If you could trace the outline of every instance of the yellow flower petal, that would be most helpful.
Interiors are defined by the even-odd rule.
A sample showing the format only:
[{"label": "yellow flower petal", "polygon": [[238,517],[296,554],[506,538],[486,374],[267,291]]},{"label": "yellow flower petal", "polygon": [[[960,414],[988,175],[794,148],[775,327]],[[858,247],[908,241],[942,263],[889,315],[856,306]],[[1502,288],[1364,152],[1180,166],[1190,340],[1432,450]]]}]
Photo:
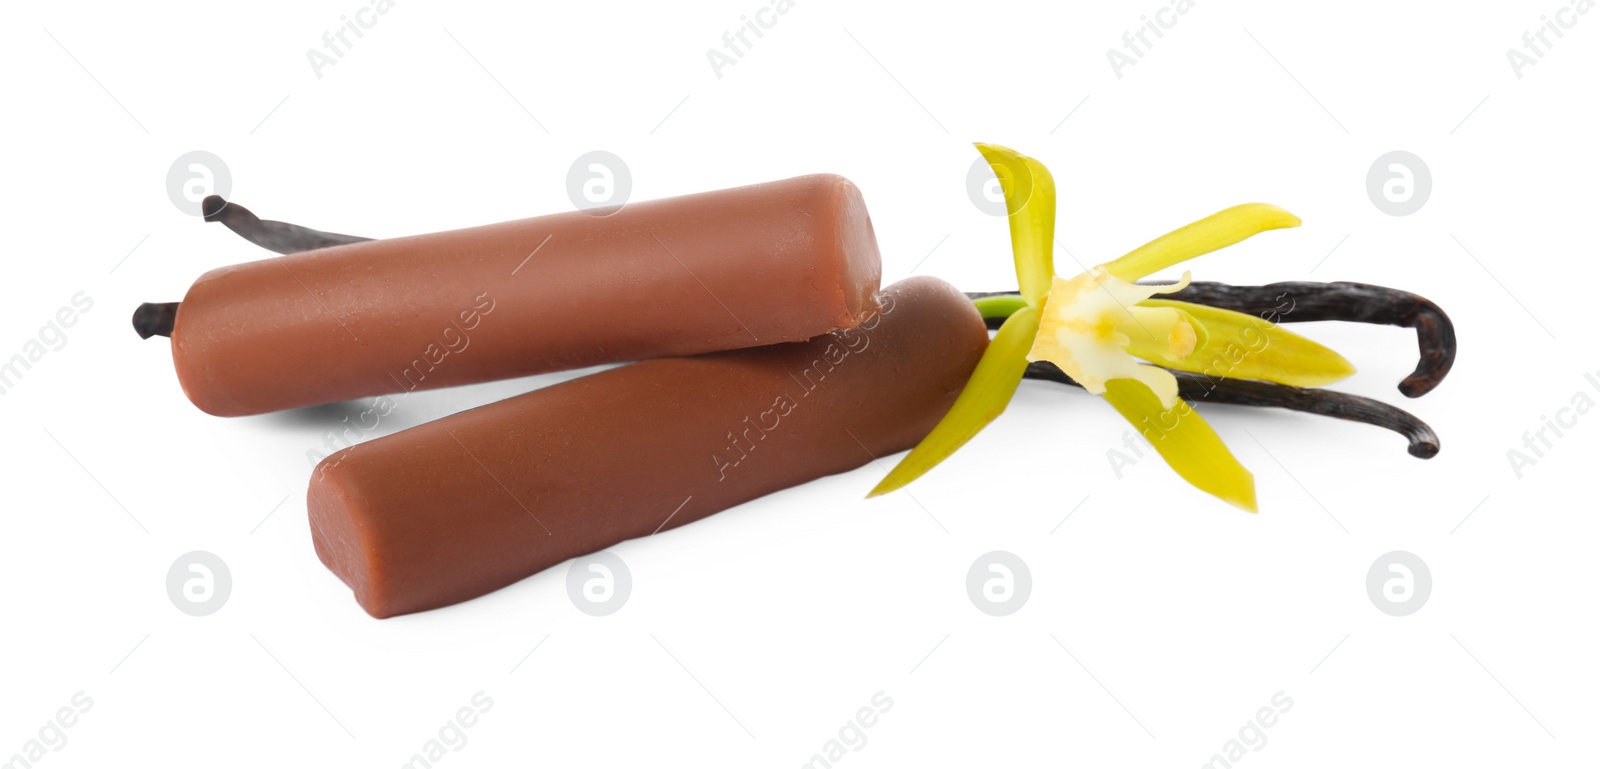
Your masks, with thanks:
[{"label": "yellow flower petal", "polygon": [[1265,203],[1251,203],[1230,208],[1161,236],[1117,259],[1102,266],[1111,275],[1132,282],[1182,262],[1242,241],[1267,230],[1300,226],[1301,220],[1284,209]]},{"label": "yellow flower petal", "polygon": [[950,456],[1003,412],[1017,389],[1027,365],[1024,355],[1038,330],[1039,310],[1033,307],[1027,307],[1011,315],[996,333],[964,388],[951,408],[933,429],[867,496],[873,497],[897,490],[917,479]]},{"label": "yellow flower petal", "polygon": [[1157,360],[1144,353],[1159,353],[1163,360],[1180,360],[1205,347],[1209,340],[1209,330],[1193,316],[1180,307],[1148,306],[1152,302],[1143,302],[1125,310],[1123,321],[1116,327],[1130,341],[1124,349],[1131,355],[1149,360]]},{"label": "yellow flower petal", "polygon": [[1355,367],[1339,353],[1257,316],[1218,308],[1171,300],[1150,299],[1135,309],[1172,310],[1186,313],[1206,330],[1206,339],[1188,356],[1179,357],[1170,354],[1170,348],[1132,334],[1127,352],[1165,367],[1203,374],[1215,378],[1257,379],[1300,387],[1319,387],[1341,380],[1355,373]]},{"label": "yellow flower petal", "polygon": [[1250,512],[1258,512],[1253,475],[1239,463],[1214,431],[1187,402],[1180,400],[1170,409],[1164,408],[1151,390],[1139,382],[1127,378],[1108,381],[1104,397],[1126,419],[1135,426],[1174,471],[1194,486],[1224,501]]},{"label": "yellow flower petal", "polygon": [[1041,162],[999,145],[976,143],[976,147],[995,171],[1006,200],[1016,270],[1021,294],[1029,303],[1036,305],[1049,290],[1054,273],[1053,264],[1053,244],[1056,208],[1056,193],[1052,175]]}]

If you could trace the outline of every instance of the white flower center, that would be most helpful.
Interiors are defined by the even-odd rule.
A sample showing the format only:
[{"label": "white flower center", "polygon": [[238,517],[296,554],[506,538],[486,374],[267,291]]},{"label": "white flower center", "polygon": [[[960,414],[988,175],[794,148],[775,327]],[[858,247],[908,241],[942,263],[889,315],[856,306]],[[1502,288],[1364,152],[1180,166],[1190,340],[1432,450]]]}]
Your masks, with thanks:
[{"label": "white flower center", "polygon": [[1027,357],[1029,361],[1050,360],[1092,394],[1104,394],[1107,380],[1122,378],[1138,380],[1150,388],[1167,409],[1175,405],[1179,393],[1176,379],[1169,371],[1141,363],[1125,349],[1138,337],[1143,347],[1158,346],[1178,360],[1192,353],[1197,343],[1196,329],[1187,314],[1171,308],[1142,307],[1138,304],[1155,295],[1176,292],[1190,284],[1189,272],[1176,284],[1152,286],[1140,285],[1112,276],[1099,266],[1070,280],[1055,277],[1042,312],[1039,330]]}]

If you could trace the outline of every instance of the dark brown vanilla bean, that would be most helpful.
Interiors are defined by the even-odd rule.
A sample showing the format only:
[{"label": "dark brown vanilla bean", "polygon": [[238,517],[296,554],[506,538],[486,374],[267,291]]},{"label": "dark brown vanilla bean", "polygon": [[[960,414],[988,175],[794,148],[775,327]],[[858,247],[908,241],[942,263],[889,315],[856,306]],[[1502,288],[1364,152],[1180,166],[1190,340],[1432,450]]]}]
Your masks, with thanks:
[{"label": "dark brown vanilla bean", "polygon": [[[1364,423],[1392,430],[1408,439],[1408,452],[1413,456],[1425,459],[1432,458],[1439,452],[1440,442],[1432,428],[1410,413],[1377,400],[1325,389],[1301,388],[1261,381],[1234,379],[1213,379],[1202,374],[1170,370],[1177,379],[1180,396],[1191,403],[1208,403],[1280,408]],[[1052,363],[1042,361],[1028,364],[1024,377],[1082,387]]]},{"label": "dark brown vanilla bean", "polygon": [[[1400,383],[1399,390],[1408,397],[1418,397],[1436,388],[1452,368],[1458,343],[1453,324],[1441,308],[1421,296],[1397,289],[1352,282],[1282,282],[1257,286],[1239,286],[1214,282],[1194,282],[1184,289],[1162,297],[1255,315],[1276,323],[1323,321],[1341,321],[1398,326],[1416,329],[1420,358],[1415,370]],[[1019,295],[1014,291],[1001,292],[968,292],[969,298]],[[986,319],[990,329],[997,328],[1004,319]]]},{"label": "dark brown vanilla bean", "polygon": [[283,222],[261,219],[247,209],[235,203],[231,203],[216,195],[206,197],[202,204],[205,221],[222,223],[235,233],[257,245],[279,254],[286,254],[372,240],[369,238],[324,232]]},{"label": "dark brown vanilla bean", "polygon": [[179,302],[171,303],[145,303],[140,305],[133,314],[132,321],[133,326],[142,339],[146,339],[157,335],[170,338],[174,324]]}]

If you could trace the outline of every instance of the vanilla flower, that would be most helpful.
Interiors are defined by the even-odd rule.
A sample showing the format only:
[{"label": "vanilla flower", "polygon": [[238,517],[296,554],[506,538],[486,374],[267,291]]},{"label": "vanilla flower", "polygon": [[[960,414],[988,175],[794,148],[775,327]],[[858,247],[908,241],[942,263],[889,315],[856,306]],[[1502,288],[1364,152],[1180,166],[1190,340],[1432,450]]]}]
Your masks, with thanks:
[{"label": "vanilla flower", "polygon": [[1162,236],[1121,257],[1066,279],[1054,274],[1052,259],[1055,212],[1055,183],[1043,163],[998,145],[977,145],[996,172],[1006,199],[1021,297],[998,297],[977,302],[987,316],[1006,318],[950,412],[872,491],[873,497],[900,488],[935,467],[1006,409],[1030,361],[1050,361],[1091,393],[1101,395],[1141,433],[1180,476],[1203,491],[1252,512],[1257,509],[1253,479],[1207,423],[1179,395],[1173,369],[1301,386],[1320,386],[1349,376],[1355,369],[1339,354],[1261,318],[1214,307],[1157,298],[1180,291],[1190,283],[1189,272],[1173,283],[1146,286],[1135,281],[1269,230],[1299,226],[1301,220],[1279,207],[1257,203],[1233,207]]}]

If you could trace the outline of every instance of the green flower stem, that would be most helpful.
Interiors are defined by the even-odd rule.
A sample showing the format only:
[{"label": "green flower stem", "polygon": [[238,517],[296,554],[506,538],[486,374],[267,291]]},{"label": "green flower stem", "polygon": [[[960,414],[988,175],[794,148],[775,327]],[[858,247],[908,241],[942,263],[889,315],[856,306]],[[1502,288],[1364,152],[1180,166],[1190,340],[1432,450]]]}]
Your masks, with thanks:
[{"label": "green flower stem", "polygon": [[992,296],[973,298],[973,302],[985,320],[1004,319],[1027,306],[1026,300],[1019,294],[1004,294]]}]

